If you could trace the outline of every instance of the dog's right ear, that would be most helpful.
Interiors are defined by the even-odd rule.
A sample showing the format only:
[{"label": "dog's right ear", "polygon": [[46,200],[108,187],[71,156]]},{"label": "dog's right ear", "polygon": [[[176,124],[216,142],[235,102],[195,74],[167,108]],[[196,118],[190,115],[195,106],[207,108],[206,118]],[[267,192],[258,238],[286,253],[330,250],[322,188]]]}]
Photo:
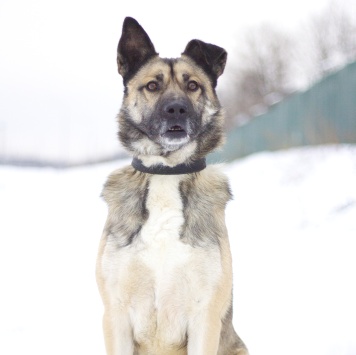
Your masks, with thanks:
[{"label": "dog's right ear", "polygon": [[118,70],[123,78],[125,83],[133,76],[142,65],[155,55],[158,55],[148,35],[137,21],[130,17],[126,17],[123,24],[122,35],[118,45],[117,56]]}]

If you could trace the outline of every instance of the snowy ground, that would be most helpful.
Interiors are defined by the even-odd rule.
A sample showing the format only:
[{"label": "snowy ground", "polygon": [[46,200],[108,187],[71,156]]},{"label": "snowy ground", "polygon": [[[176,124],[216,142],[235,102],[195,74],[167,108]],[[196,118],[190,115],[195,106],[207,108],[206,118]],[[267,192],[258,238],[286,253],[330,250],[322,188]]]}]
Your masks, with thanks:
[{"label": "snowy ground", "polygon": [[[225,167],[232,184],[235,199],[228,205],[227,220],[234,260],[235,306],[235,327],[248,346],[252,355],[356,355],[356,146],[306,148],[276,153],[260,153]],[[123,162],[63,171],[0,167],[0,355],[53,355],[104,354],[101,327],[102,308],[96,287],[94,275],[96,251],[106,215],[106,207],[99,197],[102,184],[110,171]]]}]

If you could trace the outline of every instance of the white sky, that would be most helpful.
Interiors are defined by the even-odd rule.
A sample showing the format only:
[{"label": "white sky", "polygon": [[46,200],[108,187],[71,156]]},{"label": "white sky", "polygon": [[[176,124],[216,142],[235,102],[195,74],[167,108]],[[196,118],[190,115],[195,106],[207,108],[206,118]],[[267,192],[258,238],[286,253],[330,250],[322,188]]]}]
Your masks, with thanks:
[{"label": "white sky", "polygon": [[[52,158],[76,159],[109,153],[117,149],[115,116],[119,109],[121,101],[122,84],[116,68],[116,48],[121,32],[122,22],[125,16],[135,17],[147,31],[159,53],[165,57],[178,57],[189,40],[196,38],[222,46],[229,52],[231,61],[236,36],[247,27],[269,22],[287,30],[298,26],[313,13],[320,12],[330,0],[268,0],[235,1],[231,0],[205,1],[182,0],[175,1],[69,0],[54,1],[46,0],[0,0],[0,156],[14,154]],[[350,10],[355,11],[355,0],[338,0],[337,4],[346,3]]]}]

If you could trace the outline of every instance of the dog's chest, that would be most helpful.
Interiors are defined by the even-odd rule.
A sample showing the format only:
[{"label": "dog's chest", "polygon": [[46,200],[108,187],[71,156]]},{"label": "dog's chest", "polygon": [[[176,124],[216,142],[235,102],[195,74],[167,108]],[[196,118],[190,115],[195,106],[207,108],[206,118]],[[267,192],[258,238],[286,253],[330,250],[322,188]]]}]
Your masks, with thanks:
[{"label": "dog's chest", "polygon": [[122,249],[115,258],[115,262],[111,264],[114,269],[116,289],[118,293],[112,297],[119,299],[122,306],[130,310],[130,316],[135,340],[140,344],[146,344],[149,349],[157,349],[165,344],[175,344],[179,347],[184,343],[189,321],[200,308],[205,306],[209,303],[220,275],[221,268],[219,248],[206,249],[192,246],[182,241],[181,236],[182,229],[185,222],[182,196],[179,188],[182,176],[163,176],[155,175],[150,178],[146,203],[148,218],[142,227],[139,235],[132,245]]},{"label": "dog's chest", "polygon": [[166,176],[156,175],[151,177],[146,203],[146,207],[148,211],[148,218],[141,230],[140,236],[142,244],[138,246],[141,252],[140,254],[143,261],[148,266],[156,273],[161,273],[163,264],[166,267],[177,267],[186,261],[190,254],[191,248],[180,241],[180,233],[184,223],[183,204],[179,188],[180,176]]},{"label": "dog's chest", "polygon": [[[162,304],[167,304],[169,296],[175,303],[180,303],[182,298],[191,298],[197,291],[192,285],[192,279],[204,278],[203,275],[210,266],[206,262],[206,251],[197,249],[186,243],[181,240],[181,234],[183,226],[185,222],[183,208],[183,202],[179,187],[181,176],[164,176],[156,175],[151,178],[146,203],[146,207],[148,211],[148,218],[146,222],[142,227],[140,235],[136,245],[132,249],[135,254],[135,258],[143,267],[148,269],[151,276],[152,283],[150,286],[154,292],[154,308],[160,308]],[[197,267],[196,263],[201,257],[203,268]],[[195,284],[200,283],[196,279]]]}]

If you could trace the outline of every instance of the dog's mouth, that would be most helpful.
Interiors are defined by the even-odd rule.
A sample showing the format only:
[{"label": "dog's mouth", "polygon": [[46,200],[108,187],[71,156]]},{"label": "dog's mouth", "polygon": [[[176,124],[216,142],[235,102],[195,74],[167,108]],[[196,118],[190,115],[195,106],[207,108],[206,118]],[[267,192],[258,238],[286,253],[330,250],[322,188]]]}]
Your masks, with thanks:
[{"label": "dog's mouth", "polygon": [[168,128],[168,129],[163,135],[164,138],[173,139],[179,139],[186,138],[188,135],[187,131],[180,125],[176,124]]},{"label": "dog's mouth", "polygon": [[179,148],[187,143],[188,143],[191,138],[187,128],[185,125],[178,124],[176,123],[177,124],[172,124],[172,125],[165,128],[161,134],[160,142],[164,147],[170,151],[179,149]]}]

